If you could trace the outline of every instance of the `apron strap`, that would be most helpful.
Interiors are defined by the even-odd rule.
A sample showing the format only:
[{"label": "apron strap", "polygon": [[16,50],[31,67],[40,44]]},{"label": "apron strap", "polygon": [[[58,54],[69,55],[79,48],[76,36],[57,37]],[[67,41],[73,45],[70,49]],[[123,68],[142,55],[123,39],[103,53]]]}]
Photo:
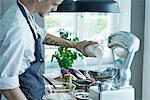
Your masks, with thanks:
[{"label": "apron strap", "polygon": [[[35,52],[37,52],[36,51],[40,53],[40,54],[37,58],[35,54],[37,53],[35,53],[34,54],[36,58],[36,60],[32,62],[36,62],[39,61],[43,63],[44,61],[41,55],[41,53],[38,48],[39,45],[37,44],[39,43],[37,38],[36,40],[36,36],[34,31],[29,21],[28,17],[24,8],[18,1],[18,0],[17,1],[17,5],[18,5],[20,9],[28,24],[32,33],[33,37],[35,41],[35,50],[36,48]],[[39,33],[38,36],[39,38]]]}]

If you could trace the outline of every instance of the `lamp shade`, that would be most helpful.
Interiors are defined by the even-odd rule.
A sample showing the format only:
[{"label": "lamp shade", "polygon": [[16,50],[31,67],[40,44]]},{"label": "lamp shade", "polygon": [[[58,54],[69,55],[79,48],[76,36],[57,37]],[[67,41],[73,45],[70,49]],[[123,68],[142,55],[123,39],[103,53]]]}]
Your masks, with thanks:
[{"label": "lamp shade", "polygon": [[76,1],[72,0],[65,0],[62,2],[63,3],[59,5],[57,11],[58,12],[76,12]]},{"label": "lamp shade", "polygon": [[112,0],[75,0],[77,1],[71,0],[64,0],[64,1],[58,8],[57,12],[103,12],[114,13],[118,13],[119,11],[119,5],[116,1]]}]

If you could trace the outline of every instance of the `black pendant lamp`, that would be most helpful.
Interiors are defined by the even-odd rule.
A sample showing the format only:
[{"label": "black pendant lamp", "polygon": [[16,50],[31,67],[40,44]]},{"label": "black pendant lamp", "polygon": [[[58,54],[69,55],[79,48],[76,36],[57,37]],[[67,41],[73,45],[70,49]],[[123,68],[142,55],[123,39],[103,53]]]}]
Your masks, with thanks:
[{"label": "black pendant lamp", "polygon": [[57,12],[76,12],[76,1],[72,0],[64,0],[58,7]]},{"label": "black pendant lamp", "polygon": [[59,6],[57,12],[101,12],[114,13],[118,13],[119,11],[119,5],[116,1],[112,0],[64,0],[62,4],[60,5]]}]

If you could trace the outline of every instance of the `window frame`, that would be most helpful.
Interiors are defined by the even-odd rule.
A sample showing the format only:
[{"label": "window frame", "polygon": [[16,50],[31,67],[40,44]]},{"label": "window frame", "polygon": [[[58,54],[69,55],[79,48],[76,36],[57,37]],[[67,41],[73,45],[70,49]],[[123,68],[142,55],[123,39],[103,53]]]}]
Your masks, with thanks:
[{"label": "window frame", "polygon": [[[131,14],[131,1],[129,0],[124,1],[120,0],[115,0],[119,3],[120,7],[120,13],[111,14],[110,17],[110,19],[109,20],[112,25],[108,26],[110,27],[110,31],[111,33],[114,32],[119,31],[121,30],[130,32],[131,16],[130,18]],[[76,35],[79,36],[81,38],[82,38],[82,34],[81,34],[78,32],[77,31],[78,24],[77,19],[78,21],[77,16],[74,16],[75,21],[76,25],[74,25],[75,30],[74,28],[73,32],[78,34]],[[94,65],[93,62],[93,58],[87,58],[87,62],[91,62],[91,64],[87,65],[85,61],[84,65],[86,66],[89,66]],[[50,67],[55,66],[55,67],[59,67],[57,61],[53,61],[55,62],[50,62],[52,63]],[[104,62],[104,64],[108,63],[112,63],[112,60],[108,59],[105,59]],[[123,24],[126,23],[126,25]],[[77,66],[79,65],[74,65]]]},{"label": "window frame", "polygon": [[[73,33],[77,33],[74,35],[76,35],[82,40],[83,37],[81,33],[83,33],[83,30],[80,30],[83,29],[84,25],[81,24],[85,24],[82,22],[84,22],[83,13],[78,14],[80,13],[76,13],[74,14],[73,15],[74,20],[75,18],[74,23],[74,27],[73,25],[74,28]],[[92,65],[96,65],[96,58],[85,57],[82,64],[81,63],[77,63],[72,66],[81,66],[85,65],[88,66]],[[56,65],[54,66],[58,66],[58,65],[57,61],[50,62],[53,63],[49,65],[50,67]],[[104,62],[107,63],[105,62],[109,63],[113,61],[110,60],[110,61],[107,59],[106,58]],[[58,48],[53,46],[52,49],[50,46],[49,48],[54,50]],[[78,16],[80,16],[80,23],[78,23],[79,21],[78,20]],[[75,62],[80,62],[80,59],[79,59]],[[81,27],[77,26],[79,25],[83,27]],[[80,29],[78,29],[79,27]]]}]

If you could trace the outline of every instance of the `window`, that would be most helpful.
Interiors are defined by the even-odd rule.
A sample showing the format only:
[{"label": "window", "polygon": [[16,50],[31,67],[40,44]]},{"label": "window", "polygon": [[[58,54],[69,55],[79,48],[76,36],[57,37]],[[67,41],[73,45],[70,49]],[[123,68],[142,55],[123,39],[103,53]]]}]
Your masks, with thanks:
[{"label": "window", "polygon": [[[110,29],[112,24],[110,23],[111,15],[112,14],[100,13],[51,13],[51,14],[45,17],[45,28],[47,32],[56,35],[54,36],[59,36],[59,34],[57,32],[58,29],[62,28],[66,30],[74,33],[78,36],[80,40],[91,40],[96,41],[100,43],[104,46],[105,50],[104,57],[104,62],[110,62],[110,58],[112,61],[112,57],[110,49],[107,46],[107,37],[108,37],[110,33]],[[57,48],[58,47],[50,46],[45,46],[45,62],[46,68],[56,66],[54,67],[58,66],[57,61],[51,62],[50,62],[52,54],[54,54],[54,53]],[[84,60],[80,59],[78,59],[74,65],[75,66],[93,65],[94,65],[98,62],[96,62],[96,58],[85,57]]]},{"label": "window", "polygon": [[[59,36],[57,32],[58,29],[63,28],[66,30],[73,32],[80,38],[80,40],[95,40],[104,45],[105,52],[103,56],[103,63],[111,63],[112,61],[112,56],[111,51],[107,46],[107,37],[112,33],[116,31],[129,31],[130,33],[131,13],[131,1],[129,0],[114,0],[117,1],[119,3],[120,7],[120,13],[52,13],[44,18],[45,20],[45,27],[46,31],[57,36]],[[50,46],[45,46],[45,62],[46,68],[50,68],[58,66],[57,61],[51,62],[51,57],[57,48],[58,47]],[[83,59],[85,60],[78,59],[74,65],[75,66],[86,66],[91,65],[89,66],[96,65],[96,63],[97,63],[95,58],[89,58],[91,57],[87,58]]]}]

